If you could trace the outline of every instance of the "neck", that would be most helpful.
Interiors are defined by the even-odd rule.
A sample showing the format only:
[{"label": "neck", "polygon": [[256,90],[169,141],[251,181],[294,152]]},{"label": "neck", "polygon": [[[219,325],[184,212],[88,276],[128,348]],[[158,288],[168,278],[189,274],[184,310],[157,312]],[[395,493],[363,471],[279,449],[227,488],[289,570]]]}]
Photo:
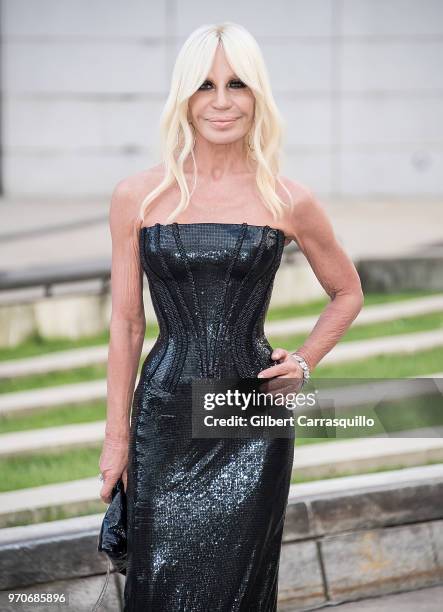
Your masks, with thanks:
[{"label": "neck", "polygon": [[[211,180],[220,180],[231,175],[241,175],[252,173],[251,163],[247,161],[245,144],[242,138],[234,142],[225,144],[219,144],[213,143],[197,135],[194,147],[194,155],[197,167],[198,175]],[[194,168],[192,158],[190,155],[183,166],[186,173],[194,173]]]}]

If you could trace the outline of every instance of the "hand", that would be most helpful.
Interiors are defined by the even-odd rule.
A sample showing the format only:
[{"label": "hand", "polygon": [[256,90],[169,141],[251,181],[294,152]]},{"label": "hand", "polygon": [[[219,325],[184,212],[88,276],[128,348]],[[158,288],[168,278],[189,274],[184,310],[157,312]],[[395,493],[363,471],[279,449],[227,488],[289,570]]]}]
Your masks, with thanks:
[{"label": "hand", "polygon": [[[271,354],[271,358],[275,361],[279,361],[280,363],[260,371],[257,376],[266,379],[270,378],[274,379],[266,384],[265,389],[270,386],[278,389],[281,393],[288,392],[298,392],[301,388],[303,383],[304,377],[303,367],[291,356],[290,352],[282,348],[275,348]],[[286,384],[280,379],[290,378],[292,380]],[[297,379],[296,388],[294,390],[294,379]]]},{"label": "hand", "polygon": [[114,440],[109,438],[105,438],[99,462],[99,469],[102,474],[104,479],[100,495],[102,501],[108,504],[111,502],[111,495],[113,487],[120,477],[122,478],[125,492],[127,488],[128,449],[129,445],[127,440]]},{"label": "hand", "polygon": [[292,378],[303,379],[303,369],[296,359],[291,356],[290,352],[282,348],[275,348],[271,355],[272,360],[282,362],[277,365],[265,369],[258,373],[258,377],[269,378],[278,376],[280,378]]}]

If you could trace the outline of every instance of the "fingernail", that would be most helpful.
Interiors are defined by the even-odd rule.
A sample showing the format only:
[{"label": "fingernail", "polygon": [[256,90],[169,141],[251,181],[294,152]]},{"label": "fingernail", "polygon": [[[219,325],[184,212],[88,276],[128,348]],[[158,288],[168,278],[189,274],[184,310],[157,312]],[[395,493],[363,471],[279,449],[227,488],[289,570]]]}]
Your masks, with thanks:
[{"label": "fingernail", "polygon": [[258,374],[257,376],[258,378],[262,378],[263,377],[262,374]]}]

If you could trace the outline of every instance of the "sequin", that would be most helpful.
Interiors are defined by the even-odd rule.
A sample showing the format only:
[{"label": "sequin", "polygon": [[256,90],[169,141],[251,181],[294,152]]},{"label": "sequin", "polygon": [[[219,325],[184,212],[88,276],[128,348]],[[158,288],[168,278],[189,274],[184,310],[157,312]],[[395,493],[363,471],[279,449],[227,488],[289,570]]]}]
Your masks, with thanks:
[{"label": "sequin", "polygon": [[140,229],[140,255],[159,325],[159,336],[144,362],[132,405],[128,483],[128,562],[124,594],[124,612],[276,612],[277,606],[279,557],[294,453],[294,440],[290,438],[217,439],[198,439],[191,436],[191,380],[202,377],[255,377],[259,371],[276,363],[271,358],[272,348],[264,334],[264,321],[284,245],[284,232],[267,226],[220,223],[158,224]]}]

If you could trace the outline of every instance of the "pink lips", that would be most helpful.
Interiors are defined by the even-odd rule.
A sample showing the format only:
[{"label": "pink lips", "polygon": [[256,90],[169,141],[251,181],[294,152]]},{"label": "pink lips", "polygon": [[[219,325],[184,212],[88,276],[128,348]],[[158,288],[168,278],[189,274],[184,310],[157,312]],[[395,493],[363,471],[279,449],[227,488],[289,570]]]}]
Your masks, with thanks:
[{"label": "pink lips", "polygon": [[231,118],[227,119],[213,120],[210,119],[209,121],[213,126],[218,127],[226,127],[231,125],[238,119],[236,118]]}]

